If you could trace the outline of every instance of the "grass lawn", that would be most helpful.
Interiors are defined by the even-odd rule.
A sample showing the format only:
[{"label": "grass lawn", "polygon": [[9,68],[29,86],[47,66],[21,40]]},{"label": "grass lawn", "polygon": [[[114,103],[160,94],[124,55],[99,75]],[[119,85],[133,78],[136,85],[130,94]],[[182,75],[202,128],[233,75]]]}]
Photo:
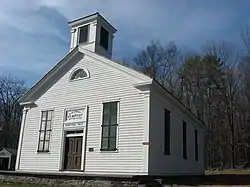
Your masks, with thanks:
[{"label": "grass lawn", "polygon": [[234,169],[230,169],[228,170],[216,170],[212,171],[208,170],[206,171],[206,175],[216,175],[220,174],[224,175],[222,174],[226,175],[228,174],[229,175],[250,175],[250,170],[240,170]]}]

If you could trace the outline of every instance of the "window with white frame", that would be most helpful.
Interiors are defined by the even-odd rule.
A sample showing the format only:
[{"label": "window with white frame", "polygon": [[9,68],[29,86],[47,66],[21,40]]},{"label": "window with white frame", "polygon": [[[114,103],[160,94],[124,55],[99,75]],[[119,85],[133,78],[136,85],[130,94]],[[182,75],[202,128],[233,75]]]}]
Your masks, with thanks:
[{"label": "window with white frame", "polygon": [[100,40],[100,44],[104,49],[108,50],[109,44],[109,33],[105,28],[101,27]]},{"label": "window with white frame", "polygon": [[87,78],[89,77],[89,74],[87,70],[82,69],[78,69],[74,71],[70,78],[70,80],[77,80]]},{"label": "window with white frame", "polygon": [[78,40],[79,44],[83,43],[87,43],[88,41],[89,29],[89,25],[86,25],[79,28],[79,39]]},{"label": "window with white frame", "polygon": [[42,111],[41,117],[41,121],[39,133],[39,139],[38,148],[38,152],[49,152],[50,137],[51,135],[52,128],[53,110],[48,110],[46,111]]},{"label": "window with white frame", "polygon": [[118,102],[110,102],[108,103],[103,103],[103,108],[102,127],[102,134],[101,147],[101,151],[116,151],[117,149],[116,144],[117,136],[118,118],[117,120],[118,112]]}]

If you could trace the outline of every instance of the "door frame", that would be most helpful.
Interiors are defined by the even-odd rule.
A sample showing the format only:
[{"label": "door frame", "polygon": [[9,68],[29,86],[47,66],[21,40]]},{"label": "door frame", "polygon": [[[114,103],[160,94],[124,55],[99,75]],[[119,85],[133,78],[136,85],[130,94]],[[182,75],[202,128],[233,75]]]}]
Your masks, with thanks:
[{"label": "door frame", "polygon": [[77,134],[75,135],[77,136],[70,135],[72,136],[67,136],[66,134],[65,141],[65,150],[66,148],[66,144],[67,138],[81,138],[82,140],[82,146],[81,159],[81,163],[80,170],[78,169],[73,168],[75,169],[66,169],[65,166],[65,162],[66,154],[67,154],[65,151],[64,156],[63,170],[68,171],[83,171],[83,161],[84,157],[83,154],[84,150],[83,152],[84,139],[83,141],[84,137],[84,133],[79,134],[81,133]]},{"label": "door frame", "polygon": [[[74,109],[85,109],[85,112],[83,120],[74,123],[82,123],[82,125],[77,127],[69,128],[65,128],[65,123],[63,123],[62,134],[62,138],[61,151],[60,160],[59,171],[75,171],[73,172],[80,171],[85,171],[85,165],[86,153],[87,135],[88,117],[88,106],[83,107],[73,108]],[[64,168],[65,155],[66,137],[80,137],[78,136],[82,136],[82,150],[81,165],[81,169],[79,170],[68,170]],[[83,133],[71,134],[67,134],[67,132],[72,131],[78,131],[83,130]],[[64,110],[64,117],[63,122],[67,121],[66,120],[66,112],[70,110],[72,110],[72,108],[69,108]]]},{"label": "door frame", "polygon": [[[70,131],[69,130],[65,130],[64,132],[63,143],[62,141],[63,149],[61,156],[61,163],[60,170],[67,171],[84,171],[85,169],[85,151],[86,153],[85,145],[86,145],[85,143],[86,139],[85,140],[86,134],[86,128],[82,128],[84,129],[77,129],[79,130],[83,130],[83,133],[73,134],[68,134],[66,133]],[[68,170],[64,168],[65,157],[66,143],[66,138],[68,138],[69,137],[82,137],[82,148],[81,165],[81,169],[79,170]]]},{"label": "door frame", "polygon": [[7,169],[9,170],[11,166],[12,156],[7,150],[8,149],[3,148],[0,152],[5,154],[3,155],[1,155],[0,158],[8,158],[9,159],[8,162],[8,168]]}]

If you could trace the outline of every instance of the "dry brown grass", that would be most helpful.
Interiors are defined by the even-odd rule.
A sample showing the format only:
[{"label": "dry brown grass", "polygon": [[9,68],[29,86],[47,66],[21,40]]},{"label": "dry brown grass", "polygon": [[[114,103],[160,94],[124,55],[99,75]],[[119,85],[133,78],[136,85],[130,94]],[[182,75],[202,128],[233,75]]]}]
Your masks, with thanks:
[{"label": "dry brown grass", "polygon": [[206,175],[223,175],[227,174],[232,175],[248,175],[250,174],[250,170],[246,170],[234,169],[229,169],[225,170],[214,170],[212,171],[208,170],[206,171]]}]

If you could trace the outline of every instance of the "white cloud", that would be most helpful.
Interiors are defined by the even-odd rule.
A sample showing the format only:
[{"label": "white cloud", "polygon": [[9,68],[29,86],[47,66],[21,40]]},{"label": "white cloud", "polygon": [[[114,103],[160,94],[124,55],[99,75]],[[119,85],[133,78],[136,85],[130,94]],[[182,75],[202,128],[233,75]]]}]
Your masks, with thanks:
[{"label": "white cloud", "polygon": [[60,35],[60,31],[49,21],[51,20],[46,19],[43,15],[39,14],[39,8],[41,8],[38,3],[33,3],[37,1],[25,0],[21,3],[10,3],[11,1],[4,0],[2,6],[0,6],[0,24],[3,26],[9,26],[18,29],[18,30],[32,34],[35,33],[39,33],[55,35],[58,37],[64,38]]},{"label": "white cloud", "polygon": [[[232,12],[232,9],[224,6],[219,6],[211,1],[205,3],[197,0],[169,0],[163,1],[141,0],[76,0],[72,1],[68,0],[24,0],[20,1],[14,0],[2,0],[0,3],[0,28],[0,41],[0,49],[2,53],[0,55],[0,67],[11,67],[28,71],[33,70],[41,75],[57,62],[68,50],[68,39],[67,21],[93,13],[98,11],[118,29],[115,42],[115,55],[120,57],[129,55],[120,53],[142,48],[153,39],[159,39],[164,42],[172,40],[181,45],[187,45],[204,42],[220,35],[223,38],[222,32],[231,24],[230,20],[235,16]],[[20,67],[16,59],[20,59],[24,65]]]}]

